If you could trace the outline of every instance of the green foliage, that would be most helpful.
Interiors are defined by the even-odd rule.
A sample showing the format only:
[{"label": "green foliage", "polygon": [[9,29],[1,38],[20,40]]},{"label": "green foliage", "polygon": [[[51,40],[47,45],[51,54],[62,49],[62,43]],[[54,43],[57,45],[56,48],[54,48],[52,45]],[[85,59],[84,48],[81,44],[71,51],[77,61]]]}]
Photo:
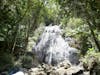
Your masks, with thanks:
[{"label": "green foliage", "polygon": [[84,66],[86,70],[89,70],[94,69],[96,71],[94,72],[100,71],[100,53],[96,53],[94,49],[93,48],[89,49],[89,50],[85,56],[85,57],[82,58],[82,61]]},{"label": "green foliage", "polygon": [[1,41],[3,41],[7,43],[7,44],[4,49],[5,51],[7,47],[10,53],[11,51],[9,50],[12,50],[13,45],[16,39],[15,38],[17,37],[17,33],[19,28],[19,25],[21,21],[24,17],[27,11],[28,7],[28,0],[22,0],[24,1],[17,0],[13,1],[9,0],[11,1],[7,0],[3,0],[5,1],[1,1],[0,16],[1,14],[0,19],[0,39],[4,39],[2,40],[0,40]]},{"label": "green foliage", "polygon": [[[79,44],[79,49],[80,49],[82,54],[85,55],[87,52],[86,59],[91,56],[89,55],[98,56],[95,58],[98,58],[99,53],[94,53],[94,51],[99,51],[100,49],[100,25],[100,2],[99,0],[1,0],[0,3],[0,51],[3,51],[3,55],[1,52],[0,57],[1,61],[0,61],[2,68],[8,61],[8,63],[13,65],[13,62],[8,60],[8,58],[12,60],[12,55],[19,54],[20,54],[21,51],[25,53],[25,50],[32,50],[33,45],[37,40],[37,39],[42,32],[43,28],[40,27],[47,25],[48,25],[52,23],[53,24],[61,25],[64,31],[63,32],[65,37],[69,37],[67,36],[73,37],[76,39]],[[32,62],[30,65],[26,65],[29,63],[34,61],[33,60],[30,56],[28,57],[23,57],[23,67],[27,67],[32,65]]]},{"label": "green foliage", "polygon": [[[65,36],[71,36],[77,38],[75,39],[81,38],[81,34],[82,36],[86,36],[90,38],[86,40],[91,42],[90,45],[92,44],[92,46],[95,46],[96,49],[96,46],[99,52],[100,48],[99,37],[98,37],[100,32],[94,32],[97,31],[99,27],[98,26],[99,22],[96,21],[100,19],[98,16],[100,15],[98,12],[100,12],[100,10],[96,4],[98,4],[97,1],[93,0],[92,1],[90,0],[87,1],[77,0],[72,1],[74,0],[65,0],[63,1],[57,0],[60,5],[61,9],[61,12],[65,12],[63,13],[62,14],[61,23],[65,25],[62,25],[62,27],[66,28],[64,34],[65,32]],[[84,44],[84,43],[82,44],[86,46],[88,44]]]},{"label": "green foliage", "polygon": [[65,31],[65,36],[74,36],[78,34],[81,34],[82,32],[85,33],[84,29],[85,31],[87,29],[88,30],[86,26],[85,25],[84,21],[80,18],[76,18],[72,17],[74,18],[70,18],[68,21],[67,25],[64,30],[65,30],[64,33]]}]

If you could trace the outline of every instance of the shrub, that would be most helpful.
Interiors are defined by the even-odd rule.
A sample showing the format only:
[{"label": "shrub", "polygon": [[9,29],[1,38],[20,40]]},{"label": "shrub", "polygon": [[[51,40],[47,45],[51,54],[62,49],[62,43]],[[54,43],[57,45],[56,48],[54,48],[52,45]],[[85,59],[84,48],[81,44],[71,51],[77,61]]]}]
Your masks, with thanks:
[{"label": "shrub", "polygon": [[3,71],[7,71],[11,69],[14,65],[13,56],[11,54],[3,52],[0,52],[0,71],[2,72]]},{"label": "shrub", "polygon": [[22,67],[25,68],[29,69],[30,68],[33,66],[33,57],[29,56],[23,56],[22,59],[21,64],[22,62]]}]

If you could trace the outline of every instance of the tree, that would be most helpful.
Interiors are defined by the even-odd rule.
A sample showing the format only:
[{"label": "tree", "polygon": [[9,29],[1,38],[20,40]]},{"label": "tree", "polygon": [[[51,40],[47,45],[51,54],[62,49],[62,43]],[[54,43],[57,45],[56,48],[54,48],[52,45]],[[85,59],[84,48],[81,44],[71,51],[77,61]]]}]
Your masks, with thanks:
[{"label": "tree", "polygon": [[71,17],[80,18],[83,20],[84,20],[84,21],[88,26],[88,27],[91,32],[91,34],[94,40],[96,46],[97,46],[99,52],[100,50],[100,46],[99,41],[96,35],[95,35],[97,32],[95,34],[94,30],[95,32],[98,28],[98,23],[95,21],[99,19],[100,20],[100,18],[98,18],[98,16],[100,12],[99,13],[100,10],[98,6],[96,5],[98,4],[97,1],[93,0],[83,0],[85,1],[81,0],[66,0],[62,1],[58,0],[57,1],[61,6],[63,12],[65,12],[65,15],[68,15],[66,20]]}]

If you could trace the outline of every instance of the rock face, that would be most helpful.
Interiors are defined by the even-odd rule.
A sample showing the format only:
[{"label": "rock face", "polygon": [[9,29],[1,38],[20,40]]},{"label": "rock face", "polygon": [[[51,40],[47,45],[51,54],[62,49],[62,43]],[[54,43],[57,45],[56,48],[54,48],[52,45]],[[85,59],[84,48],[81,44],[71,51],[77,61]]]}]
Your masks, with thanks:
[{"label": "rock face", "polygon": [[43,33],[40,37],[38,41],[33,49],[33,52],[40,63],[44,63],[54,65],[56,65],[61,62],[65,60],[69,60],[72,64],[77,64],[78,62],[77,49],[70,47],[66,41],[65,43],[65,41],[61,35],[61,30],[59,26],[55,25],[56,26],[48,26],[45,28]]}]

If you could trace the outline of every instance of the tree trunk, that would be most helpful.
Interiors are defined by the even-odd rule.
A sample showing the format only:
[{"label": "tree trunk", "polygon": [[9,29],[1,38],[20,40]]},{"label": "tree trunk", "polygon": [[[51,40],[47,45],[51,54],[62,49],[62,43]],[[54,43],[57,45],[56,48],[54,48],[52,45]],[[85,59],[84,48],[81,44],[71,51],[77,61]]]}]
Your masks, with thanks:
[{"label": "tree trunk", "polygon": [[100,45],[98,39],[96,37],[91,25],[89,21],[87,19],[87,22],[89,26],[89,28],[91,32],[93,39],[97,47],[99,52],[100,52]]}]

